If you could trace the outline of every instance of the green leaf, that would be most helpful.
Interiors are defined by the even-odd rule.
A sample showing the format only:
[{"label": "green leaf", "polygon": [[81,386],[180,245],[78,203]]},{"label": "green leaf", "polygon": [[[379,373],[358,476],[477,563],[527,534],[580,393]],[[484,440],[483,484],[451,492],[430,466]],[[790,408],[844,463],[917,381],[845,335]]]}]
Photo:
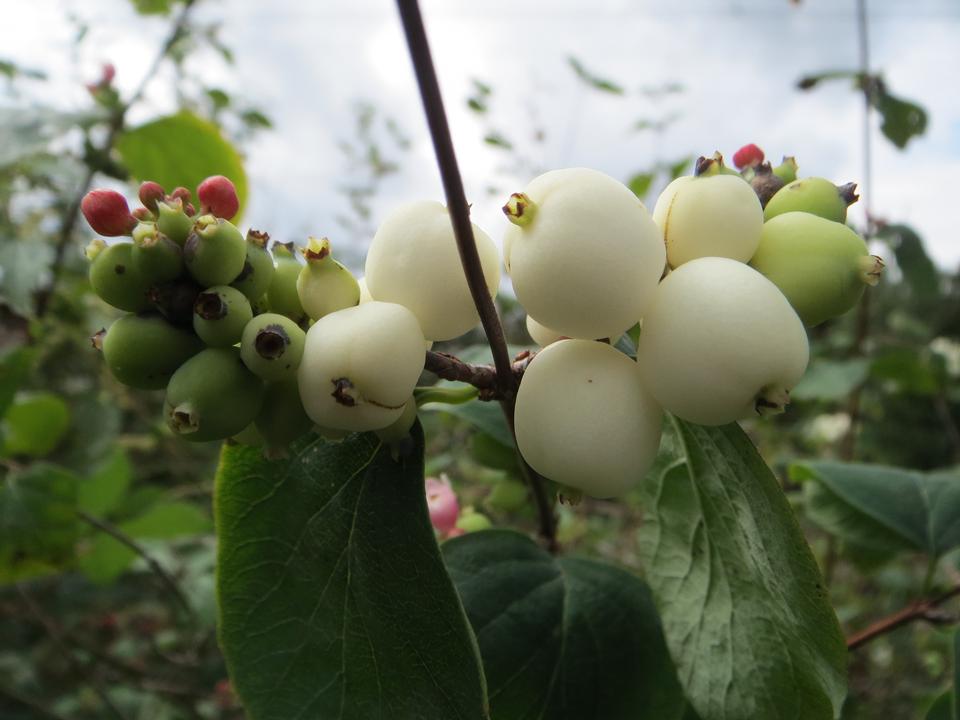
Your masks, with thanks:
[{"label": "green leaf", "polygon": [[251,720],[406,718],[416,719],[487,718],[485,686],[476,645],[456,592],[445,570],[427,513],[423,474],[423,435],[418,423],[413,432],[415,448],[397,463],[372,434],[353,434],[337,445],[310,437],[294,446],[287,461],[266,461],[259,450],[237,446],[224,448],[216,480],[216,517],[218,532],[218,587],[221,643],[234,685]]},{"label": "green leaf", "polygon": [[654,173],[638,173],[631,178],[627,184],[630,189],[637,197],[642,198],[648,193],[655,177]]},{"label": "green leaf", "polygon": [[80,481],[78,492],[78,508],[94,516],[105,516],[116,509],[126,494],[132,475],[132,469],[126,453],[117,446],[108,458],[89,476]]},{"label": "green leaf", "polygon": [[947,691],[939,696],[930,708],[925,717],[925,720],[957,720],[953,710],[953,691]]},{"label": "green leaf", "polygon": [[924,134],[928,123],[928,117],[924,108],[917,104],[892,95],[885,88],[884,84],[879,82],[879,88],[874,94],[872,100],[875,107],[882,118],[881,131],[897,148],[904,149],[911,138]]},{"label": "green leaf", "polygon": [[909,226],[898,224],[884,226],[876,236],[889,244],[894,251],[898,267],[903,274],[905,280],[909,286],[912,294],[922,300],[935,301],[940,295],[941,279],[936,266],[927,254],[920,236]]},{"label": "green leaf", "polygon": [[463,404],[427,403],[422,406],[422,410],[443,412],[457,417],[490,436],[499,443],[509,448],[515,447],[513,437],[499,403],[475,400]]},{"label": "green leaf", "polygon": [[960,688],[960,632],[954,631],[952,635],[952,663],[953,667],[952,682],[952,688],[939,696],[930,708],[925,717],[926,720],[958,720],[960,716],[960,707],[958,707],[958,699]]},{"label": "green leaf", "polygon": [[2,421],[4,442],[2,448],[2,454],[6,456],[25,456],[39,458],[50,454],[60,442],[69,426],[70,416],[68,405],[58,396],[48,392],[20,395],[8,409]]},{"label": "green leaf", "polygon": [[142,15],[166,15],[170,12],[172,4],[172,0],[130,0],[137,12]]},{"label": "green leaf", "polygon": [[815,359],[801,380],[791,392],[792,400],[836,401],[847,397],[853,390],[867,379],[870,371],[870,362],[862,358],[843,360]]},{"label": "green leaf", "polygon": [[133,563],[137,556],[135,552],[109,535],[100,531],[87,542],[83,544],[78,561],[78,568],[91,582],[103,585],[111,583],[115,580]]},{"label": "green leaf", "polygon": [[[910,549],[938,557],[960,545],[960,475],[948,472],[926,473],[878,465],[817,461],[798,464],[790,471],[794,477],[818,483],[833,495],[827,507],[815,507],[809,517],[829,532],[857,544],[869,544],[869,528],[876,527],[876,545],[892,550]],[[841,509],[830,507],[839,504]]]},{"label": "green leaf", "polygon": [[485,143],[494,147],[505,150],[513,150],[513,143],[505,136],[501,133],[497,131],[490,131],[484,138]]},{"label": "green leaf", "polygon": [[741,429],[735,424],[719,427],[701,427],[672,418],[672,432],[682,458],[661,473],[648,475],[643,485],[645,514],[639,534],[639,548],[647,579],[659,608],[668,645],[689,701],[703,720],[796,719],[801,707],[804,720],[831,720],[838,714],[845,695],[846,647],[815,561],[778,482]]},{"label": "green leaf", "polygon": [[240,155],[231,143],[225,139],[217,126],[191,113],[185,111],[158,119],[123,133],[118,139],[117,148],[124,163],[136,180],[154,180],[169,190],[177,186],[184,186],[193,192],[202,180],[211,175],[224,175],[233,181],[238,193],[241,208],[234,222],[242,215],[247,195],[247,181]]},{"label": "green leaf", "polygon": [[659,619],[645,583],[621,569],[591,560],[571,557],[554,558],[525,536],[512,531],[494,530],[473,533],[444,543],[443,555],[476,634],[486,672],[493,719],[540,718],[547,720],[599,718],[649,718],[653,720],[680,720],[686,704],[664,641]]},{"label": "green leaf", "polygon": [[933,395],[939,393],[942,385],[941,370],[933,365],[929,354],[917,352],[914,348],[906,347],[904,348],[892,348],[874,357],[871,367],[871,375],[874,379],[886,381],[900,392],[918,395]]},{"label": "green leaf", "polygon": [[683,175],[690,170],[692,170],[692,164],[695,158],[687,156],[678,160],[669,166],[669,176],[671,180],[675,179]]},{"label": "green leaf", "polygon": [[77,530],[76,507],[77,477],[61,468],[43,463],[35,463],[24,470],[11,472],[4,477],[0,486],[0,583],[12,582],[57,570],[72,561]]},{"label": "green leaf", "polygon": [[120,524],[120,529],[133,538],[141,539],[168,540],[182,537],[199,535],[209,532],[212,528],[212,523],[206,512],[196,505],[189,502],[162,500],[153,504],[137,517]]},{"label": "green leaf", "polygon": [[587,70],[583,64],[576,58],[572,56],[568,58],[568,62],[578,78],[588,85],[600,91],[612,94],[623,95],[624,91],[623,87],[613,81],[598,76]]},{"label": "green leaf", "polygon": [[[5,415],[15,396],[17,391],[28,375],[34,361],[36,353],[33,348],[22,347],[14,350],[0,358],[0,420]],[[0,440],[2,440],[2,429],[0,429]]]}]

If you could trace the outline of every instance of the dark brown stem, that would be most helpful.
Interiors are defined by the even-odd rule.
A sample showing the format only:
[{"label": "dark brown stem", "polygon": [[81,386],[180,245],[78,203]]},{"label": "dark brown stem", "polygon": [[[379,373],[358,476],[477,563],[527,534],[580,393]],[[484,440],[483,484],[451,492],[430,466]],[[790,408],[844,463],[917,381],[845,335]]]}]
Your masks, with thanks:
[{"label": "dark brown stem", "polygon": [[[41,319],[47,312],[61,275],[64,259],[78,221],[81,203],[91,186],[98,170],[89,164],[84,178],[66,208],[62,220],[51,266],[51,276],[49,284],[36,295],[36,316]],[[126,113],[141,98],[146,87],[155,74],[161,63],[184,32],[190,10],[196,0],[185,0],[181,11],[163,45],[132,96],[113,113],[110,118],[107,135],[99,151],[101,155],[108,155],[113,149],[118,136],[123,129]]]},{"label": "dark brown stem", "polygon": [[179,604],[187,613],[192,615],[193,611],[179,587],[175,579],[138,543],[124,533],[118,528],[108,522],[97,518],[83,511],[78,511],[78,516],[87,523],[110,536],[134,552],[145,561],[151,570],[167,588]]},{"label": "dark brown stem", "polygon": [[[498,391],[499,386],[496,368],[491,365],[468,363],[450,354],[432,351],[427,351],[425,361],[425,369],[446,380],[465,382],[477,388],[481,391],[480,399],[486,400],[503,399],[502,394]],[[518,384],[526,368],[535,355],[525,350],[510,364],[510,372]]]},{"label": "dark brown stem", "polygon": [[[512,369],[504,334],[495,306],[488,290],[470,222],[469,211],[438,83],[421,14],[417,0],[396,0],[418,83],[451,218],[461,260],[468,284],[491,349],[496,370],[497,390],[510,427],[513,428],[513,413],[517,382]],[[551,503],[547,501],[542,479],[520,459],[527,473],[527,480],[534,494],[540,519],[540,534],[551,551],[556,551],[556,525]]]},{"label": "dark brown stem", "polygon": [[17,584],[16,589],[30,612],[44,628],[47,633],[66,658],[76,679],[90,685],[108,711],[119,720],[126,720],[126,718],[113,702],[101,684],[76,657],[64,638],[64,634],[57,624],[45,614],[23,585]]},{"label": "dark brown stem", "polygon": [[915,601],[906,607],[872,624],[863,630],[847,638],[847,650],[854,650],[878,637],[909,623],[919,620],[940,624],[957,622],[957,619],[937,611],[940,605],[960,594],[960,584],[936,597],[928,599]]}]

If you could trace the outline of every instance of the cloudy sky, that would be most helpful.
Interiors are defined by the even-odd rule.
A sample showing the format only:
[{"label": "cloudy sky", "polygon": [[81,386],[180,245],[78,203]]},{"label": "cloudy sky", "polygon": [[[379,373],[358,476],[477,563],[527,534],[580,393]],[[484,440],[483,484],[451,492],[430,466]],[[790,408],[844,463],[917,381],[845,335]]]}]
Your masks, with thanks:
[{"label": "cloudy sky", "polygon": [[[855,68],[858,59],[854,0],[678,0],[546,0],[508,1],[423,0],[423,7],[475,221],[497,239],[506,227],[498,209],[511,190],[520,189],[537,169],[589,165],[624,180],[656,164],[720,150],[728,155],[745,142],[757,142],[772,156],[797,155],[802,173],[863,182],[862,106],[848,84],[840,81],[806,93],[793,89],[796,79],[813,71]],[[286,240],[320,233],[364,244],[341,227],[337,219],[347,206],[339,188],[362,180],[338,146],[355,138],[357,102],[374,103],[381,117],[391,117],[410,141],[409,150],[399,150],[380,129],[387,157],[399,161],[401,170],[383,181],[374,200],[374,222],[399,201],[443,197],[394,5],[388,0],[222,0],[206,0],[197,10],[198,19],[223,21],[222,39],[236,51],[237,65],[228,68],[211,53],[198,54],[192,68],[208,82],[257,103],[273,118],[276,127],[246,146],[252,194],[246,221]],[[926,135],[899,152],[876,132],[873,184],[865,189],[876,215],[917,227],[939,264],[954,269],[960,261],[960,242],[948,190],[960,173],[960,4],[952,0],[870,0],[872,67],[882,70],[891,91],[926,106],[931,118]],[[103,61],[116,63],[120,89],[134,88],[164,35],[164,21],[138,19],[124,0],[34,0],[28,4],[5,0],[0,56],[50,72],[55,92],[45,85],[43,100],[77,108],[87,102],[81,83],[95,78]],[[623,97],[593,91],[577,80],[567,61],[573,55],[594,73],[623,85]],[[174,106],[169,83],[158,77],[134,120],[145,120]],[[465,107],[475,78],[493,87],[488,117],[480,118]],[[482,140],[494,128],[515,141],[525,162],[518,164]],[[71,14],[90,23],[90,34],[78,56],[70,56]],[[634,129],[639,120],[674,119],[661,131]],[[649,90],[676,83],[684,92],[657,96]],[[863,212],[855,207],[850,219],[861,223]]]}]

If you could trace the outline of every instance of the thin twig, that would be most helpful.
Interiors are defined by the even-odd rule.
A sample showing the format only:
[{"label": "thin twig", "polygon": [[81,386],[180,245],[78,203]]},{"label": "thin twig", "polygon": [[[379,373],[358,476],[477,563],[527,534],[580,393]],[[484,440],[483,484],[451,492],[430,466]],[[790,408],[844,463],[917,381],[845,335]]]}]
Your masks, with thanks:
[{"label": "thin twig", "polygon": [[[513,432],[514,404],[517,382],[512,369],[503,329],[487,286],[472,230],[468,206],[425,30],[417,0],[396,0],[418,83],[450,214],[462,264],[471,293],[492,351],[501,405]],[[518,453],[522,469],[536,499],[540,523],[540,533],[551,552],[557,551],[556,523],[551,502],[547,498],[543,480]]]},{"label": "thin twig", "polygon": [[[498,390],[499,385],[495,366],[483,364],[468,363],[451,354],[433,351],[426,352],[425,369],[447,380],[465,382],[481,390],[481,400],[503,399]],[[518,383],[535,354],[525,350],[510,364],[510,371]]]},{"label": "thin twig", "polygon": [[[81,203],[91,186],[98,170],[89,164],[85,175],[79,186],[77,192],[71,199],[64,212],[54,252],[49,285],[37,294],[36,305],[36,316],[41,319],[49,309],[49,305],[61,276],[64,258],[78,221]],[[131,97],[111,114],[106,137],[99,151],[100,155],[107,155],[112,151],[118,136],[122,130],[127,112],[142,96],[146,87],[173,46],[180,38],[185,30],[189,13],[196,0],[185,0],[181,10],[160,50]]]},{"label": "thin twig", "polygon": [[59,648],[70,665],[72,671],[78,680],[89,684],[112,715],[119,720],[126,720],[125,716],[114,704],[105,690],[100,683],[81,663],[74,654],[64,638],[64,634],[55,621],[46,615],[23,585],[17,584],[16,589],[30,612],[44,628],[50,637]]},{"label": "thin twig", "polygon": [[957,622],[956,618],[937,612],[937,608],[942,604],[955,597],[960,595],[960,584],[936,597],[924,600],[915,601],[906,607],[872,624],[863,630],[850,636],[847,640],[847,650],[854,650],[864,645],[878,637],[917,620],[925,620],[929,622],[939,624]]},{"label": "thin twig", "polygon": [[134,552],[146,562],[152,572],[157,576],[188,614],[192,615],[193,611],[174,578],[147,552],[145,548],[115,526],[108,522],[95,517],[84,511],[78,511],[77,514],[81,519],[97,529],[107,534]]}]

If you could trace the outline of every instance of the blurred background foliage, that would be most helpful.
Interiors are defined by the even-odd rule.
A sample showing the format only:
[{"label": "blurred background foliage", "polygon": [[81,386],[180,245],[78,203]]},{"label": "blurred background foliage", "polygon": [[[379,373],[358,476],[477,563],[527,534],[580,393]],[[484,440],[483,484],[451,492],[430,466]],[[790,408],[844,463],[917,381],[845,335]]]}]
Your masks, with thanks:
[{"label": "blurred background foliage", "polygon": [[[126,117],[154,76],[152,69],[134,94],[122,98],[112,85],[112,67],[90,84],[88,105],[70,110],[20,101],[20,88],[49,81],[41,72],[0,59],[0,295],[0,635],[0,715],[4,718],[242,718],[217,647],[211,494],[218,447],[175,441],[160,419],[161,393],[135,392],[112,380],[88,338],[117,315],[88,289],[82,248],[90,236],[76,209],[87,188],[108,184],[132,194],[142,178],[193,188],[207,174],[228,174],[246,196],[243,143],[272,127],[268,111],[187,74],[185,60],[200,48],[215,49],[228,70],[235,50],[220,40],[216,25],[194,21],[191,0],[133,0],[138,12],[168,17],[168,35],[157,43],[155,62],[176,68],[178,111],[131,126]],[[772,422],[746,422],[744,426],[780,478],[822,567],[841,624],[852,633],[922,597],[933,598],[960,585],[957,550],[960,537],[960,275],[935,266],[916,232],[874,206],[869,228],[860,227],[887,262],[886,276],[855,312],[813,330],[811,365],[787,414]],[[535,530],[535,518],[499,411],[481,403],[427,407],[421,414],[428,438],[427,474],[449,476],[462,501],[502,525]],[[949,626],[958,618],[945,602],[924,621],[881,637],[852,653],[846,718],[921,718],[950,685],[953,662]],[[410,140],[385,107],[357,98],[354,133],[341,141],[343,211],[337,220],[349,236],[366,242],[378,224],[371,205],[383,181],[407,162]],[[481,138],[505,174],[533,176],[543,171],[536,148],[553,129],[532,95],[522,135],[499,122],[497,83],[476,77],[468,87],[453,89],[447,103],[461,102],[482,122]],[[622,501],[559,506],[561,539],[565,551],[603,557],[642,573],[634,542],[641,514],[636,496]],[[795,80],[803,91],[835,79],[852,82],[851,103],[866,101],[880,116],[884,139],[901,148],[927,127],[924,108],[891,93],[882,78],[862,69],[821,72]],[[594,71],[588,58],[569,57],[569,69],[589,91],[616,96],[638,108],[634,132],[659,134],[679,117],[672,100],[685,91],[678,81],[636,90]],[[674,148],[675,156],[622,178],[649,206],[666,181],[690,172],[693,158],[714,148]],[[522,311],[506,291],[497,299],[513,349],[531,348]],[[439,348],[475,362],[488,357],[479,330]],[[349,255],[359,243],[344,243],[345,260],[358,269],[362,257]],[[78,24],[74,43],[83,46],[87,29]],[[777,149],[797,155],[803,172],[803,147]],[[494,174],[487,191],[504,194]]]}]

